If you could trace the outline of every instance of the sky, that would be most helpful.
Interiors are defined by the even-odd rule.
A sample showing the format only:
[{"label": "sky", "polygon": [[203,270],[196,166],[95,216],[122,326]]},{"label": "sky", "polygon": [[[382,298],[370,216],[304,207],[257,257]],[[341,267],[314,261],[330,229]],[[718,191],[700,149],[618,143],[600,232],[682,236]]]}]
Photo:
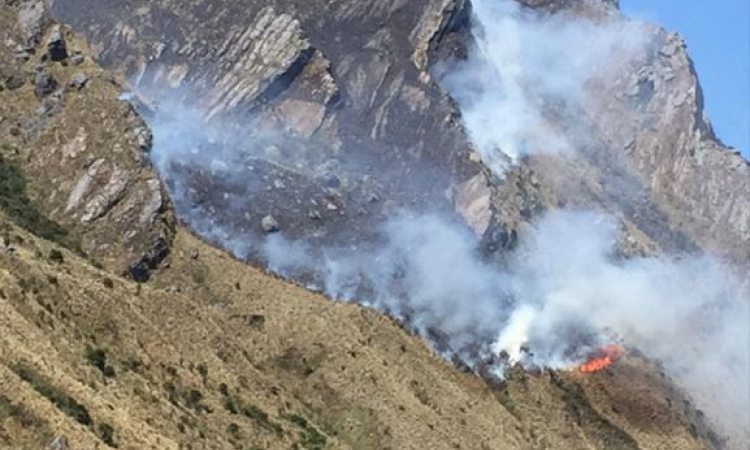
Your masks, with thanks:
[{"label": "sky", "polygon": [[626,15],[645,19],[658,24],[671,31],[678,31],[687,42],[689,54],[694,60],[705,96],[707,113],[719,138],[727,145],[739,150],[750,160],[750,0],[621,0],[621,6]]}]

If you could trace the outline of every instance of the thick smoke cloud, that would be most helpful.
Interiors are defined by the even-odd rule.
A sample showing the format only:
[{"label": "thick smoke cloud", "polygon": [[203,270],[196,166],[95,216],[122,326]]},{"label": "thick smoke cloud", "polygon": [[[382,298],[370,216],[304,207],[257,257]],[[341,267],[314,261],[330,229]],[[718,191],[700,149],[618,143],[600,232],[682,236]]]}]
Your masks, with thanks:
[{"label": "thick smoke cloud", "polygon": [[403,213],[381,225],[385,239],[373,250],[333,248],[324,249],[318,257],[317,251],[302,244],[285,242],[282,237],[272,236],[264,247],[272,270],[293,277],[304,272],[314,272],[321,284],[317,287],[333,298],[348,301],[362,301],[401,320],[421,335],[431,337],[436,347],[448,357],[458,354],[464,361],[471,364],[477,361],[479,349],[491,341],[507,318],[505,314],[509,298],[505,290],[505,280],[495,264],[480,260],[477,250],[477,239],[466,226],[450,218],[438,215],[414,215]]},{"label": "thick smoke cloud", "polygon": [[615,17],[594,21],[577,19],[564,12],[552,15],[524,8],[514,1],[479,0],[473,2],[475,41],[468,59],[441,77],[442,84],[459,103],[466,127],[484,162],[500,177],[517,158],[531,153],[556,153],[572,151],[585,136],[570,134],[568,125],[580,119],[587,84],[597,78],[608,78],[634,57],[644,55],[648,43],[641,25]]},{"label": "thick smoke cloud", "polygon": [[[440,353],[475,368],[488,362],[501,378],[509,364],[560,369],[578,366],[596,349],[616,338],[658,360],[711,417],[734,434],[746,433],[750,402],[750,330],[748,324],[750,293],[729,268],[709,257],[623,259],[616,251],[618,228],[615,221],[589,212],[554,211],[538,219],[520,238],[521,246],[501,265],[482,256],[476,236],[456,218],[445,213],[402,210],[379,224],[376,239],[363,239],[342,247],[277,234],[265,235],[237,225],[236,221],[268,196],[267,184],[253,168],[259,160],[295,165],[267,152],[268,144],[287,137],[247,131],[253,127],[246,122],[207,122],[203,111],[191,111],[178,104],[165,103],[149,118],[155,137],[152,159],[167,183],[181,218],[204,238],[270,270],[341,301],[356,301],[389,314],[429,340]],[[485,162],[500,178],[514,159],[527,153],[572,151],[587,136],[568,132],[577,109],[584,103],[585,85],[594,77],[601,77],[645,46],[636,25],[614,19],[597,23],[561,15],[543,16],[523,10],[513,2],[478,0],[475,4],[476,47],[468,61],[441,78],[459,104],[468,130]]]},{"label": "thick smoke cloud", "polygon": [[323,258],[316,257],[313,249],[275,237],[265,245],[274,271],[293,277],[302,270],[315,271],[323,284],[316,287],[335,299],[350,301],[367,300],[367,305],[391,314],[428,339],[447,357],[455,357],[472,367],[492,359],[496,376],[503,377],[508,366],[500,355],[509,357],[508,364],[520,363],[528,368],[568,369],[582,363],[595,350],[614,340],[641,350],[644,354],[662,362],[665,369],[707,414],[734,436],[743,436],[750,416],[750,288],[736,277],[731,268],[708,256],[624,259],[617,251],[618,227],[611,219],[587,212],[561,211],[545,215],[522,238],[522,246],[511,256],[505,269],[478,257],[476,238],[462,225],[440,216],[401,216],[383,225],[387,240],[370,256],[356,250],[326,249]]},{"label": "thick smoke cloud", "polygon": [[[505,351],[513,358],[527,365],[562,368],[570,366],[569,346],[576,333],[586,330],[606,331],[662,363],[667,371],[706,412],[734,435],[747,437],[747,426],[750,418],[750,287],[733,274],[732,269],[709,257],[668,257],[625,259],[617,257],[613,252],[618,230],[612,221],[589,213],[559,212],[549,215],[533,227],[514,256],[508,279],[511,294],[518,302],[509,324],[504,326],[494,347],[495,352]],[[521,344],[530,348],[530,355],[520,351]]]}]

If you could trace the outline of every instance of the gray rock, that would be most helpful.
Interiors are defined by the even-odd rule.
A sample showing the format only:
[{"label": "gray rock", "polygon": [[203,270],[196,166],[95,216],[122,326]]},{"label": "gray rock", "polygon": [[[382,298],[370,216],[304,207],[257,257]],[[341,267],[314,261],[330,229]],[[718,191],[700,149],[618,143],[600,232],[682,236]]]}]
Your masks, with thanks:
[{"label": "gray rock", "polygon": [[9,90],[15,90],[20,88],[24,85],[26,81],[23,77],[15,75],[10,75],[5,81],[5,87]]},{"label": "gray rock", "polygon": [[53,77],[50,73],[43,69],[36,72],[34,81],[35,83],[35,89],[34,91],[37,98],[42,98],[52,93],[57,89],[58,85],[57,81]]},{"label": "gray rock", "polygon": [[267,233],[274,233],[280,231],[280,225],[274,216],[270,215],[266,215],[261,221],[261,228]]},{"label": "gray rock", "polygon": [[69,82],[69,87],[79,90],[83,89],[88,82],[90,78],[85,73],[79,72],[74,75]]},{"label": "gray rock", "polygon": [[51,450],[68,450],[69,448],[68,442],[66,437],[62,436],[58,436],[49,444],[48,449]]},{"label": "gray rock", "polygon": [[16,59],[26,62],[26,61],[30,60],[33,55],[34,51],[33,47],[25,45],[19,45],[16,50],[14,55]]},{"label": "gray rock", "polygon": [[153,135],[147,126],[140,126],[133,129],[133,134],[141,151],[145,152],[149,152],[151,150],[153,143]]},{"label": "gray rock", "polygon": [[18,23],[26,44],[32,47],[40,42],[45,28],[50,23],[50,19],[44,0],[34,0],[30,1],[21,2],[20,8],[18,12]]},{"label": "gray rock", "polygon": [[80,65],[84,63],[85,61],[85,56],[79,52],[76,52],[71,56],[70,61],[75,65]]},{"label": "gray rock", "polygon": [[312,210],[308,213],[308,217],[313,220],[322,221],[322,217],[321,213],[317,210]]},{"label": "gray rock", "polygon": [[68,53],[63,30],[61,26],[58,25],[54,27],[49,36],[46,43],[49,57],[54,61],[61,61],[68,58]]}]

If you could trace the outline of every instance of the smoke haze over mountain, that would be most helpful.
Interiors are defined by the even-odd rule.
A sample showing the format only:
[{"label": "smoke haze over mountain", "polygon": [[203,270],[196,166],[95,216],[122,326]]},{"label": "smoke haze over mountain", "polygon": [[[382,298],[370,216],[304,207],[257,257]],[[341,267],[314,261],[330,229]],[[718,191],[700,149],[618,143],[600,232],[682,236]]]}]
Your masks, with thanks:
[{"label": "smoke haze over mountain", "polygon": [[581,120],[579,116],[586,96],[586,85],[594,79],[609,79],[632,58],[644,54],[649,43],[642,25],[617,16],[595,21],[576,18],[565,12],[551,15],[524,8],[514,1],[473,1],[475,41],[468,58],[442,77],[442,84],[459,103],[466,127],[485,163],[500,177],[510,161],[529,154],[570,152],[587,139],[586,135],[571,135],[567,126]]},{"label": "smoke haze over mountain", "polygon": [[[388,313],[428,339],[445,357],[456,357],[472,367],[491,359],[499,376],[514,362],[530,368],[567,369],[582,364],[589,353],[616,338],[663,362],[666,369],[709,415],[733,434],[745,434],[750,408],[750,330],[747,322],[750,293],[731,269],[711,257],[698,255],[668,255],[650,258],[626,259],[617,253],[619,227],[616,219],[589,212],[573,211],[547,212],[520,236],[520,246],[500,263],[481,255],[478,239],[465,224],[443,210],[426,211],[403,208],[373,227],[375,234],[341,245],[258,232],[257,221],[248,220],[244,228],[234,222],[269,195],[269,182],[257,173],[258,161],[288,164],[267,152],[270,141],[291,140],[302,146],[298,138],[249,131],[247,122],[219,123],[204,120],[205,112],[185,110],[178,104],[163,104],[150,119],[155,138],[152,160],[166,181],[181,217],[200,235],[279,274],[344,301],[358,301]],[[445,86],[461,107],[464,123],[484,162],[500,179],[518,158],[528,154],[573,152],[589,136],[569,133],[574,111],[583,106],[587,83],[594,77],[603,78],[648,45],[637,24],[613,18],[595,22],[566,15],[538,15],[511,2],[475,1],[475,46],[468,60],[441,77]],[[374,172],[388,173],[389,167],[375,167]],[[198,195],[196,186],[213,191]]]}]

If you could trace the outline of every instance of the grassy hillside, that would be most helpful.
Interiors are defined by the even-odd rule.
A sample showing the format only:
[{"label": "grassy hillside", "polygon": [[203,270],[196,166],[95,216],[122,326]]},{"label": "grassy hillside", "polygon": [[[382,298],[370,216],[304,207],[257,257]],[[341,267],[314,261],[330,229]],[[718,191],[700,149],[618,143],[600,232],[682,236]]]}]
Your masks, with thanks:
[{"label": "grassy hillside", "polygon": [[14,252],[0,250],[0,404],[0,447],[41,448],[54,436],[66,436],[73,448],[172,449],[459,449],[706,449],[706,432],[695,413],[655,366],[631,355],[610,370],[590,376],[571,372],[532,374],[516,373],[506,385],[491,387],[474,375],[459,372],[389,319],[355,305],[337,304],[249,267],[183,232],[178,233],[175,253],[152,283],[140,286],[93,267],[75,254],[32,236],[3,218],[0,225],[9,230]]}]

